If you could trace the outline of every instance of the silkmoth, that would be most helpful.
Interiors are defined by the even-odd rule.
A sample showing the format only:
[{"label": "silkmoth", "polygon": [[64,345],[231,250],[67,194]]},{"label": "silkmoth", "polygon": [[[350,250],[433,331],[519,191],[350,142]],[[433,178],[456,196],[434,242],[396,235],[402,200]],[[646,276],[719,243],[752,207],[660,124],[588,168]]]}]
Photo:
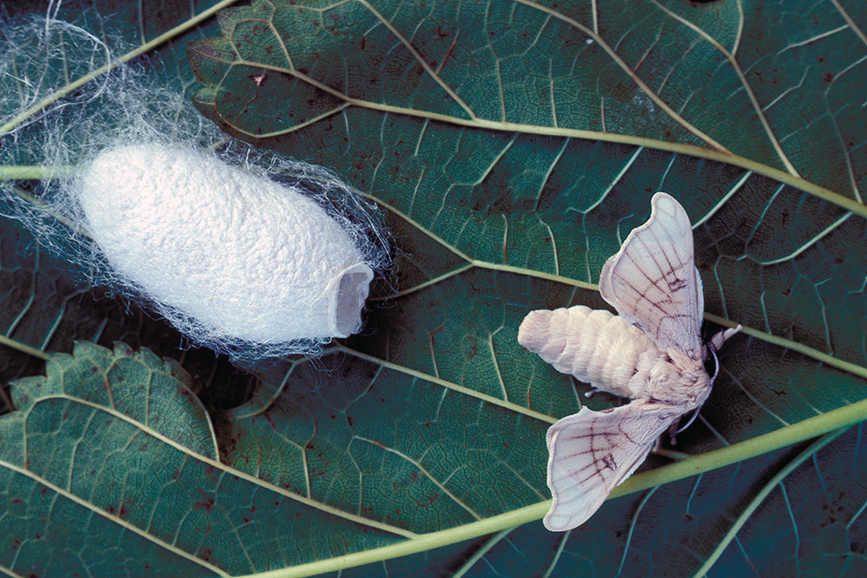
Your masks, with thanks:
[{"label": "silkmoth", "polygon": [[698,410],[708,397],[714,377],[705,370],[703,361],[742,327],[719,331],[705,347],[700,338],[703,310],[702,281],[694,263],[693,236],[689,218],[682,206],[667,193],[656,193],[653,198],[650,220],[630,233],[619,251],[604,263],[600,281],[600,295],[617,310],[617,315],[583,306],[529,312],[519,328],[518,342],[561,372],[570,374],[600,390],[633,400],[624,406],[599,412],[583,407],[579,413],[560,419],[547,432],[548,463],[547,482],[554,499],[544,521],[546,529],[563,532],[581,525],[599,508],[615,486],[631,475],[647,456],[657,439],[668,430],[674,434],[681,416]]}]

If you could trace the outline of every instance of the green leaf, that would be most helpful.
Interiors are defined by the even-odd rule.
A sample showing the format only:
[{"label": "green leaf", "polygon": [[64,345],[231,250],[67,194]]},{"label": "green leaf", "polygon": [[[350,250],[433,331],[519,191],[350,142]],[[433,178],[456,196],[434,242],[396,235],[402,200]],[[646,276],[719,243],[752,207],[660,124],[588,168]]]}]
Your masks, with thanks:
[{"label": "green leaf", "polygon": [[[159,559],[167,574],[240,573],[285,568],[284,576],[339,571],[344,575],[692,575],[710,565],[709,574],[863,574],[866,538],[862,426],[816,444],[804,441],[866,419],[867,369],[867,210],[862,203],[867,131],[861,104],[867,73],[867,10],[856,0],[787,3],[651,1],[555,4],[520,0],[461,3],[308,1],[260,2],[220,11],[217,29],[188,44],[189,64],[201,83],[193,99],[199,110],[232,133],[263,147],[332,168],[386,210],[399,258],[395,276],[375,288],[363,331],[312,360],[285,360],[252,370],[261,381],[252,399],[228,412],[211,411],[220,463],[199,446],[87,398],[85,379],[71,393],[37,400],[27,392],[14,393],[20,408],[2,419],[7,495],[8,513],[51,512],[51,531],[23,527],[26,547],[78,553],[84,566],[120,567],[116,551],[57,538],[85,513],[94,520],[93,541],[116,544],[137,561]],[[721,352],[722,372],[698,420],[666,454],[653,456],[585,526],[566,534],[548,534],[537,521],[546,511],[544,430],[556,419],[587,405],[597,410],[623,403],[610,395],[583,399],[587,387],[559,374],[516,344],[517,327],[528,310],[580,304],[605,308],[595,285],[602,265],[631,230],[648,218],[650,196],[663,189],[682,201],[695,226],[696,259],[704,281],[708,323],[746,326]],[[76,336],[106,344],[119,337],[170,354],[172,344],[153,325],[125,322],[113,304],[94,307],[63,274],[10,248],[20,233],[4,224],[2,330],[15,346],[69,352]],[[60,449],[79,439],[97,444],[123,477],[153,470],[152,489],[134,486],[142,503],[174,504],[172,540],[144,521],[108,513],[100,495],[73,492],[76,460]],[[237,380],[226,367],[176,352],[184,367],[206,379],[205,393],[217,398]],[[20,464],[31,420],[44,453],[54,469],[32,472]],[[189,399],[166,389],[162,413],[175,423]],[[90,440],[80,420],[109,418],[115,426]],[[177,521],[185,515],[213,529],[207,536]],[[257,498],[261,517],[238,521]],[[220,506],[204,514],[200,488]],[[4,569],[19,552],[0,544]],[[183,460],[185,486],[171,478]],[[144,457],[129,440],[149,440]],[[11,376],[29,366],[10,359]],[[676,451],[695,457],[671,463]],[[174,44],[160,54],[175,59]]]},{"label": "green leaf", "polygon": [[[113,352],[92,344],[78,343],[73,356],[58,353],[49,359],[46,378],[29,378],[12,384],[18,410],[0,420],[0,469],[7,481],[2,492],[3,503],[17,507],[13,515],[3,517],[4,568],[50,575],[89,566],[120,567],[119,553],[99,545],[112,544],[135,551],[136,566],[132,573],[175,573],[182,570],[188,575],[236,574],[308,562],[319,556],[337,556],[394,542],[395,536],[365,525],[358,517],[325,512],[313,504],[214,461],[215,439],[207,414],[189,387],[193,379],[173,361],[162,362],[146,349],[136,353],[119,343]],[[80,539],[69,542],[64,538],[74,520],[86,520]],[[80,560],[63,560],[71,552],[79,553]],[[32,500],[37,493],[51,499]]]},{"label": "green leaf", "polygon": [[366,518],[422,534],[477,521],[509,511],[516,504],[531,504],[546,499],[544,472],[538,465],[545,462],[544,432],[549,423],[520,408],[452,391],[444,384],[419,379],[399,370],[355,357],[341,362],[326,358],[320,363],[339,364],[325,384],[321,371],[306,364],[292,368],[287,377],[292,386],[262,412],[254,400],[252,413],[245,405],[233,411],[219,431],[221,446],[228,449],[225,461],[232,466],[271,483],[345,512],[359,512]]},{"label": "green leaf", "polygon": [[53,397],[64,398],[69,397],[113,410],[151,430],[206,457],[215,458],[218,452],[208,414],[195,394],[199,386],[174,360],[162,361],[146,350],[136,355],[126,344],[116,344],[113,352],[86,342],[78,342],[74,348],[74,356],[59,354],[49,357],[46,366],[47,377],[34,377],[17,381],[13,390],[13,403],[21,409],[31,406],[39,399]]}]

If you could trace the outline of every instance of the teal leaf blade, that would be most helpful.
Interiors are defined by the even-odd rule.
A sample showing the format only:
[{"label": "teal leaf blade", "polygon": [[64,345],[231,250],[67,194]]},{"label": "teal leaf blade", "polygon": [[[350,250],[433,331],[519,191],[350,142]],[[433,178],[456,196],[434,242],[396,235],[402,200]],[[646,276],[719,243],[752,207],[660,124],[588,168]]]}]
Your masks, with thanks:
[{"label": "teal leaf blade", "polygon": [[234,410],[218,432],[223,446],[231,449],[224,459],[231,466],[329,506],[421,534],[442,530],[509,512],[517,504],[530,504],[546,499],[544,475],[538,464],[546,459],[543,436],[549,422],[517,412],[509,407],[448,390],[447,384],[432,383],[365,360],[337,355],[317,359],[317,365],[334,368],[326,385],[320,371],[307,365],[294,367],[289,377],[293,386],[265,410],[251,412],[244,405]]},{"label": "teal leaf blade", "polygon": [[[3,501],[11,506],[25,501],[27,493],[52,494],[49,502],[26,501],[32,517],[56,522],[40,534],[45,554],[46,573],[61,572],[56,566],[66,547],[64,537],[76,513],[94,521],[92,539],[105,544],[115,542],[131,532],[130,547],[138,543],[142,563],[150,550],[156,558],[175,559],[165,563],[175,571],[186,566],[193,575],[230,575],[280,568],[384,545],[397,540],[385,527],[366,527],[361,518],[345,519],[333,508],[320,509],[315,502],[243,475],[196,451],[204,446],[198,439],[188,448],[189,431],[211,432],[205,412],[187,411],[189,376],[172,361],[163,363],[144,350],[132,359],[150,367],[150,376],[130,362],[131,350],[119,344],[113,353],[91,344],[80,344],[72,358],[61,353],[49,364],[47,379],[30,378],[12,386],[25,391],[17,398],[18,410],[0,419],[0,466],[11,483],[3,489]],[[92,373],[95,359],[111,360],[106,380],[109,391],[148,389],[147,413],[124,411],[122,402],[113,405],[89,400],[95,392],[86,379],[71,378]],[[2,566],[16,571],[31,558],[17,554],[18,546],[28,546],[32,538],[9,516],[3,533],[15,547],[3,552]],[[93,564],[116,565],[116,551],[107,548],[87,553]],[[60,382],[65,386],[62,392],[52,385]],[[177,434],[174,441],[161,432]]]},{"label": "teal leaf blade", "polygon": [[[234,42],[240,59],[204,81],[212,104],[199,107],[207,116],[280,152],[333,167],[389,211],[404,248],[397,290],[385,290],[368,316],[369,334],[347,340],[350,351],[459,384],[560,418],[585,404],[600,409],[621,403],[613,398],[580,399],[571,382],[516,347],[512,333],[528,310],[580,304],[605,307],[593,290],[600,268],[631,229],[647,220],[651,193],[663,189],[681,200],[695,225],[696,260],[704,278],[707,308],[714,318],[748,326],[748,333],[730,343],[722,353],[723,372],[698,424],[680,436],[677,450],[698,454],[752,439],[863,399],[866,358],[862,345],[867,311],[863,289],[867,260],[863,247],[867,210],[843,200],[861,193],[816,159],[828,155],[847,164],[849,175],[864,173],[845,158],[865,140],[865,130],[846,145],[821,148],[827,139],[777,113],[784,107],[811,109],[801,93],[782,96],[756,84],[754,60],[773,61],[772,46],[787,41],[776,37],[766,44],[746,35],[750,13],[721,19],[677,3],[656,4],[638,29],[598,14],[556,15],[532,2],[510,3],[508,20],[495,7],[474,27],[471,10],[438,13],[439,21],[456,22],[447,41],[451,54],[474,55],[443,64],[447,48],[435,47],[433,19],[409,18],[410,10],[360,3],[285,9],[308,17],[290,21],[261,4],[270,31],[254,42],[257,27],[244,8],[234,9],[223,39],[200,42]],[[541,104],[531,83],[555,85],[552,62],[571,46],[564,42],[540,56],[534,44],[563,36],[546,36],[548,20],[529,17],[528,8],[565,23],[571,17],[573,37],[586,27],[607,47],[606,34],[623,41],[609,59],[621,72],[642,61],[633,93],[647,100],[625,98],[618,105],[603,88],[625,84],[602,66],[570,80],[596,91],[596,106],[578,106],[579,90],[569,93],[570,105],[589,114],[562,124],[555,113],[566,106],[552,98]],[[268,76],[290,77],[329,94],[309,107],[303,97],[275,110],[265,92],[251,92],[240,71],[248,67]],[[865,73],[839,46],[823,44],[841,75]],[[271,40],[282,34],[298,42],[287,46],[282,62],[275,61]],[[370,70],[366,48],[379,55],[373,73],[337,77],[333,70]],[[515,36],[500,43],[509,54],[484,59],[499,33]],[[222,109],[220,95],[234,103],[246,96],[244,114]],[[427,259],[431,245],[454,264],[435,267]],[[476,75],[456,73],[454,82],[443,79],[469,62],[478,67]],[[740,157],[705,153],[684,144],[736,152]],[[335,55],[328,63],[310,59],[318,47]],[[484,99],[486,80],[485,69],[499,86]],[[453,109],[441,108],[441,88],[453,96]],[[384,81],[380,72],[395,68],[405,73]],[[810,66],[795,58],[785,65],[799,70]],[[793,155],[812,159],[794,168]],[[571,47],[575,61],[588,53]],[[654,82],[665,84],[663,90],[645,90]],[[599,117],[600,101],[613,106]],[[799,137],[812,142],[788,148]],[[841,194],[818,190],[816,182]],[[795,177],[809,174],[813,184]],[[633,135],[656,140],[635,142]]]},{"label": "teal leaf blade", "polygon": [[[182,453],[201,471],[206,463],[227,481],[226,512],[240,512],[250,493],[312,501],[312,516],[239,525],[240,540],[208,560],[224,570],[227,556],[241,560],[232,573],[282,567],[283,575],[415,576],[430,573],[471,576],[546,573],[550,576],[694,575],[761,488],[806,445],[788,446],[860,419],[847,412],[863,407],[867,382],[866,211],[861,203],[867,134],[863,112],[865,11],[861,3],[832,0],[825,4],[689,3],[674,0],[561,5],[528,1],[451,4],[310,1],[256,2],[221,12],[217,24],[189,45],[160,52],[189,62],[203,86],[177,78],[204,115],[257,146],[330,167],[384,209],[396,243],[397,273],[374,288],[362,331],[313,360],[288,360],[255,372],[261,383],[253,399],[229,412],[212,411],[220,463]],[[705,284],[708,337],[722,324],[747,326],[721,353],[722,374],[696,423],[624,484],[587,525],[567,535],[547,533],[537,521],[546,509],[544,431],[549,423],[586,405],[598,411],[624,402],[610,396],[583,397],[589,387],[555,372],[515,343],[516,328],[528,310],[579,304],[606,309],[595,287],[602,264],[649,214],[649,198],[662,189],[681,200],[695,225],[696,259]],[[709,575],[807,573],[819,567],[858,577],[865,555],[858,428],[816,453],[813,477],[804,463],[771,493],[714,565]],[[74,337],[108,344],[119,338],[175,356],[189,372],[230,392],[237,377],[227,365],[202,362],[114,303],[109,309],[83,307],[82,288],[56,272],[38,288],[30,288],[30,266],[6,244],[0,271],[11,290],[2,310],[10,336],[44,351],[71,351]],[[276,557],[285,537],[311,529],[310,519],[348,538],[354,553],[343,556],[304,542],[308,557],[287,562]],[[165,573],[185,576],[200,563],[185,550]],[[138,559],[165,551],[148,536],[128,547]],[[820,429],[797,429],[814,417],[829,418]],[[14,226],[3,225],[4,240],[18,236]],[[13,486],[31,484],[16,471]],[[697,457],[671,464],[677,454]],[[182,504],[203,502],[190,494]]]},{"label": "teal leaf blade", "polygon": [[[861,200],[854,178],[864,171],[863,117],[854,104],[864,69],[863,6],[833,2],[833,7],[780,13],[769,27],[768,15],[755,6],[730,3],[691,4],[669,0],[632,7],[551,6],[546,2],[519,1],[431,7],[425,5],[358,2],[308,5],[255,3],[223,11],[223,37],[236,46],[239,69],[248,66],[299,79],[353,105],[490,128],[520,126],[521,130],[586,137],[583,131],[637,137],[732,152]],[[268,98],[248,102],[242,114],[219,110],[222,102],[233,102],[248,91],[237,72],[229,71],[225,83],[209,83],[218,94],[216,113],[240,131],[254,136],[294,130],[300,110],[290,105],[291,114],[268,115],[272,126],[262,127],[257,107],[273,102]],[[831,161],[819,164],[810,161],[819,151]],[[805,125],[791,125],[793,118],[817,119]],[[623,18],[631,10],[641,18]],[[246,127],[246,118],[259,125]],[[332,112],[343,108],[335,101]]]},{"label": "teal leaf blade", "polygon": [[[461,548],[448,547],[418,555],[350,569],[344,575],[374,578],[440,572],[477,578],[508,574],[521,575],[550,572],[553,576],[595,576],[638,575],[693,576],[745,509],[756,491],[753,485],[768,483],[767,471],[784,468],[809,447],[802,444],[646,492],[612,500],[579,530],[556,534],[545,531],[538,521],[460,544]],[[716,563],[710,566],[707,576],[722,577],[739,573],[784,576],[813,572],[817,575],[859,576],[864,567],[863,506],[867,494],[857,481],[863,474],[863,428],[858,426],[815,453],[773,488]]]},{"label": "teal leaf blade", "polygon": [[116,343],[113,351],[85,342],[76,342],[72,355],[56,354],[49,358],[46,369],[47,376],[19,380],[13,389],[13,403],[20,408],[29,407],[43,397],[75,398],[119,413],[203,456],[214,459],[218,452],[209,415],[196,395],[199,385],[173,360],[162,361],[146,349],[136,353],[125,344]]}]

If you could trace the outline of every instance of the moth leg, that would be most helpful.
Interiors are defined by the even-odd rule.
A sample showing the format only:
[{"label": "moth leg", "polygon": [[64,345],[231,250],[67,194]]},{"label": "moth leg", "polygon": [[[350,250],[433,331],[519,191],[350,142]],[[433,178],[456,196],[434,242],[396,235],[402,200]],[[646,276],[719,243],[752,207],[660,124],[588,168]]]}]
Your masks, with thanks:
[{"label": "moth leg", "polygon": [[592,395],[601,391],[603,391],[601,389],[597,387],[593,387],[593,388],[586,392],[585,393],[585,397],[589,399]]},{"label": "moth leg", "polygon": [[[681,429],[678,429],[678,427],[680,420],[678,419],[671,423],[668,429],[668,434],[670,438],[672,445],[676,445],[676,434],[680,433]],[[661,442],[661,435],[657,441],[658,446]],[[691,423],[691,419],[687,426]]]}]

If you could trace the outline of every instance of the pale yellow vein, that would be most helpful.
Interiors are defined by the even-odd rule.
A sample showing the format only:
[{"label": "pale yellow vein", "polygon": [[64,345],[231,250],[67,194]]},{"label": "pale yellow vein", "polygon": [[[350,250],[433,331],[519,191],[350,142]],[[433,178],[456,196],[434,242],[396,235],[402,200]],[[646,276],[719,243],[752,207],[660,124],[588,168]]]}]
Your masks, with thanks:
[{"label": "pale yellow vein", "polygon": [[623,61],[613,48],[606,43],[597,32],[589,29],[574,19],[565,16],[550,8],[536,4],[530,0],[514,0],[517,2],[546,13],[559,19],[582,32],[599,44],[615,64],[629,76],[644,93],[672,119],[708,145],[722,152],[730,152],[721,144],[689,122],[674,110],[657,94],[652,90],[634,70]]},{"label": "pale yellow vein", "polygon": [[863,44],[867,45],[867,35],[857,24],[843,7],[838,0],[831,0],[832,3]]},{"label": "pale yellow vein", "polygon": [[396,449],[387,447],[379,442],[359,436],[353,438],[373,445],[389,453],[395,454],[415,467],[437,487],[455,503],[466,511],[476,520],[482,520],[482,517],[463,502],[439,481],[425,468],[416,460]]},{"label": "pale yellow vein", "polygon": [[441,87],[467,114],[472,119],[477,118],[472,110],[447,83],[445,83],[442,79],[421,56],[412,44],[381,14],[366,0],[358,0],[358,2],[367,8],[379,21],[383,23],[395,37],[405,46],[424,69]]},{"label": "pale yellow vein", "polygon": [[795,176],[799,175],[783,149],[779,140],[770,125],[759,102],[747,80],[736,58],[714,38],[705,31],[693,23],[668,9],[656,0],[651,0],[654,4],[668,15],[697,33],[726,57],[739,79],[766,134],[778,156],[788,172]]}]

